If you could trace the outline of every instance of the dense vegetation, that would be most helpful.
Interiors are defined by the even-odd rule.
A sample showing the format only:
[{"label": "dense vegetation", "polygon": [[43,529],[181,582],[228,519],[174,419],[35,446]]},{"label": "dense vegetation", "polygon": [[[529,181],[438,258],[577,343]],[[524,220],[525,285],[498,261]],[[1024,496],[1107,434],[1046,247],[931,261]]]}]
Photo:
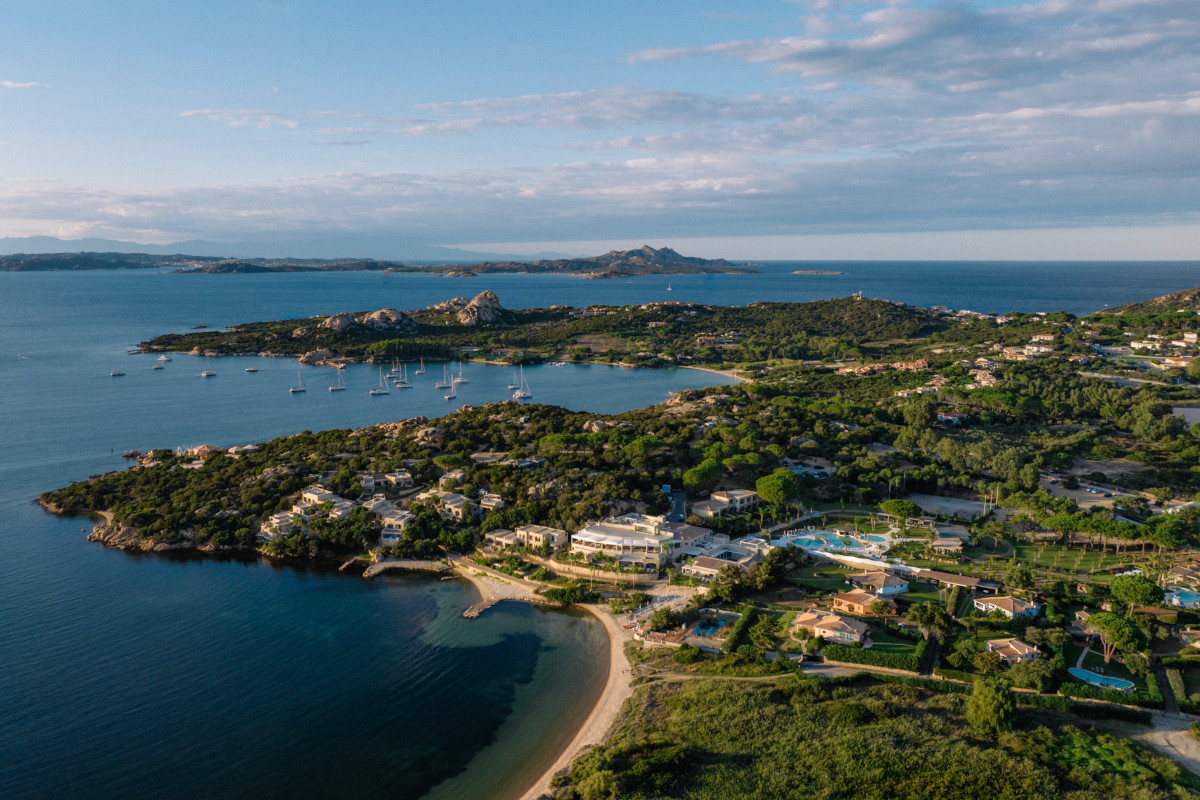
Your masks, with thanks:
[{"label": "dense vegetation", "polygon": [[1162,800],[1187,796],[1195,781],[1170,761],[1106,732],[1042,719],[1037,711],[1018,712],[1015,731],[995,735],[969,726],[962,713],[967,699],[954,695],[932,695],[912,687],[885,685],[857,688],[816,679],[790,678],[770,684],[716,680],[650,685],[635,696],[635,709],[608,744],[579,759],[569,779],[571,795],[584,800],[662,798],[776,800],[783,798],[980,798],[1033,798]]},{"label": "dense vegetation", "polygon": [[264,351],[297,355],[323,348],[351,358],[436,356],[454,353],[463,348],[479,348],[485,356],[493,350],[522,350],[535,357],[566,354],[575,359],[653,364],[686,361],[709,364],[751,362],[767,359],[814,359],[858,356],[857,343],[883,338],[907,338],[939,329],[945,325],[927,311],[884,301],[848,298],[807,303],[755,303],[741,308],[664,302],[640,307],[600,307],[596,314],[582,317],[566,308],[509,310],[502,321],[486,325],[462,325],[454,315],[435,308],[408,312],[419,327],[407,335],[357,326],[338,331],[320,327],[318,319],[247,323],[222,331],[164,335],[142,344],[148,350],[188,351],[196,348],[221,354]]}]

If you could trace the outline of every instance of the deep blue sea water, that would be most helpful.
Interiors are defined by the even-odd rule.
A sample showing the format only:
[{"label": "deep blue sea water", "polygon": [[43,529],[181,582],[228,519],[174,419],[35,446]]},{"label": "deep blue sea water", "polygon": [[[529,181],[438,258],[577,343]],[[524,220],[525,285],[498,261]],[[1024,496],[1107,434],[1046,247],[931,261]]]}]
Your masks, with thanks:
[{"label": "deep blue sea water", "polygon": [[[50,517],[31,503],[41,491],[124,465],[124,449],[253,442],[306,429],[356,426],[420,414],[433,417],[453,407],[428,385],[374,399],[365,395],[378,373],[366,365],[347,369],[348,392],[329,394],[332,371],[304,367],[305,395],[289,395],[297,365],[288,359],[219,359],[211,364],[218,377],[201,380],[202,359],[179,356],[158,372],[151,357],[128,354],[138,341],[173,330],[391,306],[404,310],[491,288],[510,307],[670,300],[741,304],[758,300],[807,300],[852,294],[978,310],[1066,310],[1078,313],[1200,285],[1199,264],[837,264],[769,264],[760,275],[667,276],[593,281],[561,276],[503,275],[464,279],[360,273],[184,276],[158,272],[0,273],[0,736],[0,798],[480,797],[512,795],[572,730],[599,687],[606,638],[591,618],[505,603],[472,622],[460,618],[473,590],[458,582],[396,577],[369,582],[316,568],[277,567],[258,562],[124,554],[84,541],[85,520]],[[692,370],[653,371],[567,365],[525,370],[537,401],[611,413],[663,400],[668,390],[711,384],[717,377]],[[507,397],[508,370],[468,363],[459,402],[476,404]],[[845,275],[792,275],[792,269],[836,269]]]}]

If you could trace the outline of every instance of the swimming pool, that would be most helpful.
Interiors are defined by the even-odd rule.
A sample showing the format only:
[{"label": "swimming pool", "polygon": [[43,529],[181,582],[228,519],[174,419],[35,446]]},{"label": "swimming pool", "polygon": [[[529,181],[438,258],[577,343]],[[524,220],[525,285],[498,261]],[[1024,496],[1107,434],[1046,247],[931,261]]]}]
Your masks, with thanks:
[{"label": "swimming pool", "polygon": [[717,634],[726,624],[728,620],[722,616],[709,621],[707,625],[703,623],[698,624],[693,630],[693,635],[704,637],[711,637]]},{"label": "swimming pool", "polygon": [[877,535],[867,535],[863,538],[867,541],[875,543],[883,543],[887,542],[887,538],[883,536]]},{"label": "swimming pool", "polygon": [[1073,667],[1068,669],[1069,674],[1089,684],[1107,689],[1114,689],[1126,692],[1131,691],[1136,685],[1131,681],[1099,674],[1080,668]]},{"label": "swimming pool", "polygon": [[1168,603],[1185,608],[1194,608],[1200,605],[1200,592],[1190,590],[1178,587],[1171,587],[1168,592],[1165,599]]}]

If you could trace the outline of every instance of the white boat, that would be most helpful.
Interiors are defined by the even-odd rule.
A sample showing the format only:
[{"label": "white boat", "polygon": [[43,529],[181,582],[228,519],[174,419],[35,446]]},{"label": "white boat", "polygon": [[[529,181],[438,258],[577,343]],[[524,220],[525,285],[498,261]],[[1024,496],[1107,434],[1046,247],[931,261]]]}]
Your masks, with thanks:
[{"label": "white boat", "polygon": [[152,370],[159,370],[164,369],[163,365],[159,364],[156,364],[152,366]]},{"label": "white boat", "polygon": [[456,398],[456,389],[452,386],[449,393],[444,395],[444,399],[448,401],[452,400]]},{"label": "white boat", "polygon": [[110,377],[116,377],[125,376],[125,372],[116,370],[110,372]]},{"label": "white boat", "polygon": [[425,374],[426,370],[424,365],[423,356],[420,360],[420,367],[416,370],[414,374],[418,375]]},{"label": "white boat", "polygon": [[346,390],[343,379],[343,373],[339,368],[337,371],[337,385],[328,387],[330,392],[342,391]]},{"label": "white boat", "polygon": [[672,288],[670,282],[666,290],[668,291],[672,291]]},{"label": "white boat", "polygon": [[514,381],[506,387],[510,390],[517,390],[521,388],[519,380],[515,378]]},{"label": "white boat", "polygon": [[306,390],[302,383],[301,372],[300,368],[298,366],[298,384],[290,388],[288,392],[295,393],[302,393],[306,392]]},{"label": "white boat", "polygon": [[399,376],[395,379],[394,384],[397,389],[404,389],[411,388],[408,382],[406,364],[402,364]]},{"label": "white boat", "polygon": [[[206,366],[206,367],[201,374],[201,377],[206,378],[213,377],[217,374]],[[206,355],[206,365],[208,358]]]},{"label": "white boat", "polygon": [[373,396],[378,395],[386,395],[390,393],[385,387],[383,377],[382,368],[380,367],[379,371],[380,375],[380,379],[378,388],[373,388],[369,390],[368,394]]},{"label": "white boat", "polygon": [[171,361],[171,358],[167,356],[164,354],[165,355],[160,355],[157,360],[161,362],[167,362]]},{"label": "white boat", "polygon": [[395,378],[399,376],[399,368],[395,359],[393,363],[391,370],[387,373],[386,377],[390,379]]},{"label": "white boat", "polygon": [[462,366],[461,361],[459,365],[460,367],[459,374],[453,378],[453,383],[458,384],[464,384],[469,382],[468,379],[463,376],[462,371]]},{"label": "white boat", "polygon": [[523,374],[523,367],[520,368],[520,386],[513,394],[513,399],[517,401],[533,398]]},{"label": "white boat", "polygon": [[435,389],[444,389],[452,387],[447,368],[444,364],[443,371],[443,379],[435,383]]},{"label": "white boat", "polygon": [[257,373],[257,368],[251,367],[247,367],[246,369],[245,367],[245,372],[250,373]]}]

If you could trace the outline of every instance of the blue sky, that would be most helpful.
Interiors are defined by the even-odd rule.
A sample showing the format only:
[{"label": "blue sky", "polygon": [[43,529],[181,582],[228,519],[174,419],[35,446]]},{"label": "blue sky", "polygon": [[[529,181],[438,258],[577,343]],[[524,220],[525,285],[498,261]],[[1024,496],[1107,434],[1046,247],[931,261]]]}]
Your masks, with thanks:
[{"label": "blue sky", "polygon": [[588,252],[647,242],[701,255],[741,258],[1196,258],[1200,237],[1200,7],[1198,0],[1051,0],[952,2],[805,0],[724,3],[408,2],[47,2],[7,7],[0,35],[0,236],[101,237],[158,244],[193,239],[225,241],[364,241],[362,255],[403,258],[405,248],[436,244],[502,252]]}]

